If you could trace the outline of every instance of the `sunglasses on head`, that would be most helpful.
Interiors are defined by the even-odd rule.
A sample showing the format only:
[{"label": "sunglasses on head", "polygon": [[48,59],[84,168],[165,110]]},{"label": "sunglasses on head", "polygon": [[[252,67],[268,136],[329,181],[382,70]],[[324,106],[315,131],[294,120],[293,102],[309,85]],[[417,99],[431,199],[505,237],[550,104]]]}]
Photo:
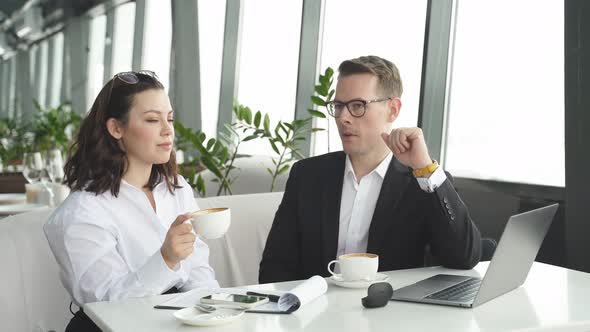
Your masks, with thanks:
[{"label": "sunglasses on head", "polygon": [[153,71],[145,70],[141,70],[136,72],[133,71],[123,72],[115,74],[113,78],[116,78],[128,84],[135,84],[139,82],[139,78],[138,75],[146,75],[157,79],[157,75]]},{"label": "sunglasses on head", "polygon": [[132,71],[122,72],[115,74],[110,84],[110,87],[106,105],[109,105],[113,90],[115,83],[117,79],[127,84],[137,84],[140,80],[139,75],[144,75],[149,76],[157,80],[158,78],[155,72],[147,70],[141,70],[136,72]]}]

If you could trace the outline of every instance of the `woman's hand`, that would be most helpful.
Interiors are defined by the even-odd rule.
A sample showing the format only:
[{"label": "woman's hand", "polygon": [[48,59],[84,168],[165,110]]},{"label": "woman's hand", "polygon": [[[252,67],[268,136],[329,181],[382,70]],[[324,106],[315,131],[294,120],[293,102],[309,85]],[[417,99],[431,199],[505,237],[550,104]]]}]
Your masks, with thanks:
[{"label": "woman's hand", "polygon": [[163,244],[161,248],[161,253],[164,260],[170,269],[172,269],[180,262],[192,254],[194,247],[194,243],[196,239],[196,235],[191,232],[193,226],[189,223],[185,224],[186,220],[190,219],[190,215],[186,214],[184,215],[179,215],[170,227],[167,233]]}]

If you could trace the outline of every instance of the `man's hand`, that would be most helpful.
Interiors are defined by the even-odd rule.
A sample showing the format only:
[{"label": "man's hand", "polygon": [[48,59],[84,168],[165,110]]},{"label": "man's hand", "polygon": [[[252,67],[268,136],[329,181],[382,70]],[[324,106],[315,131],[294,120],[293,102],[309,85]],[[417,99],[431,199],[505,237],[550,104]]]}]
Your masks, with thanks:
[{"label": "man's hand", "polygon": [[425,167],[432,163],[432,159],[430,158],[423,134],[422,130],[416,126],[412,128],[397,128],[392,130],[390,134],[382,133],[382,138],[397,159],[404,165],[416,169],[424,168]]},{"label": "man's hand", "polygon": [[190,218],[190,215],[187,214],[183,215],[179,215],[169,228],[161,248],[161,254],[169,268],[173,269],[178,263],[188,257],[193,252],[196,235],[190,231],[192,231],[192,226],[190,223],[186,224],[184,222]]}]

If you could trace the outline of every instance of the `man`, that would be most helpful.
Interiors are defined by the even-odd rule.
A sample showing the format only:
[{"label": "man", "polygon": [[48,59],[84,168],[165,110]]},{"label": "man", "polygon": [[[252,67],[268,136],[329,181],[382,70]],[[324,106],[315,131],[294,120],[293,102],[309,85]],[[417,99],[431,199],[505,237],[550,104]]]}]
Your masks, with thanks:
[{"label": "man", "polygon": [[335,118],[344,150],[298,161],[292,167],[283,198],[275,217],[260,264],[259,281],[263,283],[302,279],[315,275],[328,276],[327,264],[338,256],[347,253],[374,253],[379,255],[379,271],[420,267],[424,265],[425,246],[429,245],[432,253],[442,265],[452,268],[468,269],[476,265],[480,257],[480,234],[469,215],[467,209],[452,185],[450,174],[446,174],[430,157],[420,128],[391,128],[401,109],[402,84],[398,70],[393,63],[374,55],[345,61],[340,65],[335,97],[328,105],[328,112]]}]

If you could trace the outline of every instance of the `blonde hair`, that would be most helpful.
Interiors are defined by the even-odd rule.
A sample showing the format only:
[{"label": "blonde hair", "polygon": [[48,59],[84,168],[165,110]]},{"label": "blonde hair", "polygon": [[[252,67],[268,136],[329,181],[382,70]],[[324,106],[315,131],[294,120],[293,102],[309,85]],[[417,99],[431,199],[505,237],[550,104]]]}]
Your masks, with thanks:
[{"label": "blonde hair", "polygon": [[378,85],[382,93],[386,93],[386,97],[401,97],[403,90],[402,83],[398,68],[391,62],[380,57],[370,55],[372,56],[364,56],[342,62],[339,67],[339,76],[344,77],[355,74],[368,73],[374,75],[378,78]]}]

